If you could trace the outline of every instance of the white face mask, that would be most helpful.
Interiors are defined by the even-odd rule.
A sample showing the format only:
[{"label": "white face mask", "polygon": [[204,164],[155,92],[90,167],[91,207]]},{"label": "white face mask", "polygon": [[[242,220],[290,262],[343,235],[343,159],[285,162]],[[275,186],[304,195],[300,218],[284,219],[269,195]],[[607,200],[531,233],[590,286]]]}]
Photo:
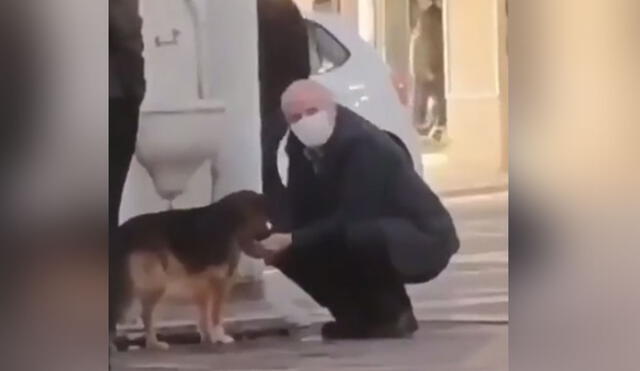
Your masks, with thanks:
[{"label": "white face mask", "polygon": [[327,111],[321,110],[314,114],[303,117],[296,123],[291,126],[291,130],[304,145],[308,147],[316,147],[324,145],[329,139],[334,129],[335,123],[330,120]]}]

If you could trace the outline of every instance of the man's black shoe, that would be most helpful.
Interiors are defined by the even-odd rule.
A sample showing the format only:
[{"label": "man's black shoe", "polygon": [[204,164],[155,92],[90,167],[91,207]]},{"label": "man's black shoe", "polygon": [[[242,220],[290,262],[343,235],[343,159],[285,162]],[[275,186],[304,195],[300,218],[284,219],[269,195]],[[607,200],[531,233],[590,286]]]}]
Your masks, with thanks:
[{"label": "man's black shoe", "polygon": [[417,331],[418,327],[417,321],[412,311],[406,311],[399,316],[393,321],[385,323],[375,324],[369,327],[367,337],[372,338],[405,338],[410,336]]},{"label": "man's black shoe", "polygon": [[344,322],[330,322],[323,325],[321,332],[324,339],[331,340],[363,339],[386,338],[407,338],[417,331],[418,327],[418,323],[412,311],[403,312],[396,320],[390,322],[366,325]]},{"label": "man's black shoe", "polygon": [[330,322],[323,325],[321,331],[322,337],[327,340],[337,340],[358,339],[362,339],[367,338],[368,332],[367,328],[360,324],[351,323],[347,322]]}]

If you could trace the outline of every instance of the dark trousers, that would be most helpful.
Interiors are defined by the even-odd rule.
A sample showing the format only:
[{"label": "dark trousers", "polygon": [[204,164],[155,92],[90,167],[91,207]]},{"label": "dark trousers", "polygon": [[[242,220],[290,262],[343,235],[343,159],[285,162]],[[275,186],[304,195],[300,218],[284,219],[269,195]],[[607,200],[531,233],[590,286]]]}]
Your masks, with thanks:
[{"label": "dark trousers", "polygon": [[[115,264],[114,259],[117,259],[117,239],[118,215],[124,186],[132,157],[134,153],[138,127],[139,105],[137,101],[130,99],[109,99],[109,239],[110,277],[116,279],[122,276],[121,272],[114,271],[122,264]],[[110,330],[114,331],[116,320],[115,316],[117,312],[116,308],[122,305],[121,300],[123,293],[115,291],[115,287],[122,287],[124,285],[110,284]]]},{"label": "dark trousers", "polygon": [[124,186],[132,157],[134,153],[138,128],[139,103],[134,100],[121,98],[123,99],[109,99],[109,215],[109,221],[110,231],[117,227],[118,223],[118,215]]},{"label": "dark trousers", "polygon": [[[390,251],[395,248],[398,240],[385,235],[386,220],[376,220],[349,226],[329,236],[315,246],[294,246],[284,252],[277,266],[285,275],[297,284],[317,302],[328,309],[337,321],[359,321],[369,323],[381,323],[397,319],[400,314],[413,309],[405,288],[407,282],[416,283],[415,277],[406,277],[392,261]],[[416,258],[423,260],[424,273],[419,281],[425,282],[434,278],[446,267],[450,256],[445,246],[421,246],[422,251],[416,254]]]}]

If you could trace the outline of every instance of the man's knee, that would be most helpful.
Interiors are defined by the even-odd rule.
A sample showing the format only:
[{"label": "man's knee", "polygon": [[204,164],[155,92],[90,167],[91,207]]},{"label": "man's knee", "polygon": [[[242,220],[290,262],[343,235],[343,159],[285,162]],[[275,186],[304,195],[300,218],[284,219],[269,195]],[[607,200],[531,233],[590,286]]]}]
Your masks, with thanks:
[{"label": "man's knee", "polygon": [[443,243],[446,247],[445,251],[448,259],[459,251],[460,245],[460,241],[457,235],[457,234],[454,233],[446,239],[444,243]]},{"label": "man's knee", "polygon": [[404,283],[421,283],[429,281],[435,278],[448,266],[451,256],[458,250],[460,243],[455,231],[446,235],[438,233],[434,234],[426,233],[418,228],[410,221],[398,218],[384,218],[353,225],[349,228],[350,243],[353,249],[359,252],[368,251],[369,263],[390,263],[392,270],[396,272]]},{"label": "man's knee", "polygon": [[371,221],[366,221],[351,223],[345,227],[345,233],[348,245],[360,244],[367,245],[384,243],[384,234],[382,229],[378,220],[373,220]]}]

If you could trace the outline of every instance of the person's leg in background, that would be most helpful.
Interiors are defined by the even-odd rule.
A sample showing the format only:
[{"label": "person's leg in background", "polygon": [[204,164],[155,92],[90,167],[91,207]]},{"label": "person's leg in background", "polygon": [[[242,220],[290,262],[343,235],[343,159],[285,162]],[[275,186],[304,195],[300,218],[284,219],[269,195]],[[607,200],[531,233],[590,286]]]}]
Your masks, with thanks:
[{"label": "person's leg in background", "polygon": [[[109,258],[111,263],[115,263],[115,259],[119,258],[119,245],[117,233],[119,210],[124,186],[132,157],[134,153],[138,126],[139,104],[135,101],[123,98],[109,99],[109,219]],[[116,318],[111,318],[119,311],[115,309],[121,305],[120,299],[125,297],[125,293],[116,290],[123,285],[110,285],[110,299],[109,324],[110,332],[115,331]],[[110,264],[110,278],[118,280],[122,272],[115,271],[122,264]]]},{"label": "person's leg in background", "polygon": [[110,232],[116,229],[118,225],[118,217],[122,194],[132,157],[135,151],[135,147],[138,128],[139,111],[139,107],[138,103],[128,99],[110,99],[109,104],[109,219],[109,224]]},{"label": "person's leg in background", "polygon": [[428,134],[432,131],[437,121],[437,103],[438,105],[437,97],[435,93],[435,86],[433,81],[425,81],[425,92],[427,104],[426,105],[426,126],[425,133]]},{"label": "person's leg in background", "polygon": [[447,105],[445,93],[445,87],[444,76],[438,76],[432,83],[432,96],[435,102],[430,116],[434,117],[428,134],[430,138],[437,142],[441,142],[446,141],[447,131]]},{"label": "person's leg in background", "polygon": [[426,129],[428,129],[427,120],[427,114],[428,96],[427,92],[428,88],[426,83],[420,79],[415,78],[414,82],[413,91],[412,108],[413,122],[415,127],[422,135],[427,133]]},{"label": "person's leg in background", "polygon": [[437,124],[438,126],[446,128],[447,122],[447,110],[446,91],[444,75],[443,74],[437,78],[435,82],[435,96],[438,102],[438,120]]}]

